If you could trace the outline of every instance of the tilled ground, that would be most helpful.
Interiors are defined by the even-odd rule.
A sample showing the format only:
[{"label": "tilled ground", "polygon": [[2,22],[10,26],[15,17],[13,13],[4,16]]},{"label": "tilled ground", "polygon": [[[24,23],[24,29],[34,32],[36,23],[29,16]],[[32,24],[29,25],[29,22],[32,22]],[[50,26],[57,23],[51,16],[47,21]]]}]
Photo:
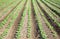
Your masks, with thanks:
[{"label": "tilled ground", "polygon": [[[21,28],[20,34],[17,34],[20,35],[19,39],[45,39],[45,38],[43,38],[43,37],[41,33],[42,33],[41,30],[40,31],[39,24],[38,24],[38,20],[37,19],[38,17],[36,17],[38,14],[40,22],[42,24],[43,29],[45,33],[47,35],[47,39],[60,39],[60,27],[59,27],[60,26],[60,21],[59,21],[60,20],[60,16],[59,16],[60,15],[60,12],[59,13],[57,11],[55,11],[56,9],[51,9],[51,7],[48,6],[44,1],[40,0],[40,3],[39,3],[39,0],[17,0],[17,1],[15,0],[10,3],[10,4],[2,8],[0,8],[1,13],[0,13],[0,26],[3,26],[3,27],[0,27],[0,36],[1,36],[0,39],[17,39],[16,35],[17,36],[16,32],[17,33],[17,31],[19,29],[19,25],[22,19],[22,17],[24,17],[24,21],[23,21],[23,24]],[[30,16],[31,17],[31,20],[30,20],[31,21],[31,24],[30,25],[32,25],[29,27],[30,30],[29,31],[31,31],[31,33],[30,32],[28,32],[28,23],[30,22],[28,21],[29,8],[32,11],[30,13],[32,14]],[[3,35],[5,31],[7,31],[6,29],[14,17],[13,16],[17,16],[16,19],[14,19],[12,26],[9,28],[8,32],[6,32],[7,34],[6,35]],[[51,16],[52,16],[52,15],[47,14],[50,12],[52,12],[56,14],[53,14],[53,16],[55,19],[52,18]],[[21,6],[21,8],[18,8],[19,11],[16,10],[17,7],[20,5]],[[8,17],[9,16],[8,20],[6,21],[6,23],[4,21],[6,19],[6,17]],[[26,10],[26,14],[25,17],[22,15],[25,14],[24,12]],[[49,26],[52,26],[53,27],[53,29],[50,29]],[[37,12],[39,13],[36,15],[36,11],[35,10],[38,10]],[[13,16],[9,16],[9,14],[11,14],[12,13]],[[28,37],[28,33],[30,33],[30,37]],[[16,5],[12,4],[16,2]],[[60,10],[60,9],[57,7],[57,10]],[[13,15],[13,14],[16,14],[17,13],[18,15]],[[49,12],[47,10],[51,10]],[[56,36],[54,36],[56,32]],[[15,12],[12,11],[16,10]],[[3,35],[3,38],[1,38],[2,36]],[[35,7],[38,9],[35,9]],[[4,24],[1,24],[1,23],[4,23]],[[34,6],[34,4],[36,5]],[[53,6],[52,4],[51,6]],[[56,18],[58,18],[57,20]],[[35,3],[32,2],[35,2]],[[21,3],[23,3],[21,4]],[[46,9],[48,9],[46,10]],[[7,13],[5,14],[5,13]],[[55,21],[57,21],[55,22]],[[47,22],[49,22],[47,23]],[[50,23],[48,24],[48,23]],[[49,25],[49,24],[51,24]],[[35,1],[36,1],[36,2]],[[23,4],[23,5],[22,4]],[[14,5],[14,6],[13,5]],[[10,6],[11,6],[11,7]],[[56,7],[56,6],[55,7]],[[9,7],[10,7],[10,8]],[[9,8],[9,9],[8,8]],[[27,9],[27,10],[26,9]],[[16,13],[15,12],[16,12]],[[17,12],[18,12],[18,13]],[[55,19],[56,19],[56,20]],[[46,21],[47,20],[47,21]]]}]

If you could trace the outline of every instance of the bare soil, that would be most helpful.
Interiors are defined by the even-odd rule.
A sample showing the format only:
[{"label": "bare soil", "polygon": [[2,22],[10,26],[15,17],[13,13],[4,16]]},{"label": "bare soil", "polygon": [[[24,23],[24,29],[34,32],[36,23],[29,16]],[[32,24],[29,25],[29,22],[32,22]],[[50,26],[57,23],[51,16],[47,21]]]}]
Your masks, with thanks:
[{"label": "bare soil", "polygon": [[27,39],[27,28],[28,18],[28,14],[26,12],[26,14],[23,25],[22,29],[20,35],[21,33],[21,38],[19,39]]},{"label": "bare soil", "polygon": [[10,24],[11,19],[9,18],[6,24],[2,26],[4,27],[0,28],[0,36],[8,26],[9,22]]},{"label": "bare soil", "polygon": [[23,7],[20,12],[19,12],[17,17],[16,20],[15,20],[13,25],[8,32],[7,36],[3,39],[16,39],[15,35],[16,33],[17,27],[18,29],[18,25],[20,22],[21,16],[23,12],[25,7],[24,7],[26,3],[25,3]]},{"label": "bare soil", "polygon": [[[51,17],[48,16],[47,12],[44,10],[45,8],[43,7],[44,6],[43,3],[41,2],[41,4],[38,3],[38,2],[37,2],[42,11],[43,11],[43,14],[46,16],[46,18],[59,34],[59,31],[60,29],[58,28],[58,25],[51,19]],[[49,32],[47,33],[47,31],[45,31],[47,34],[50,33],[52,35],[51,32],[49,31],[49,29],[47,29],[47,26],[45,25],[46,23],[44,23],[44,20],[42,18],[40,19],[42,21],[42,23],[44,23],[43,25],[44,31],[46,27],[46,30],[48,30]],[[56,37],[56,38],[53,38],[53,39],[59,39],[59,36]],[[51,36],[49,34],[50,38],[52,39]],[[56,28],[58,28],[57,30]],[[40,17],[41,17],[41,16]],[[52,36],[53,37],[53,36]]]},{"label": "bare soil", "polygon": [[[20,32],[21,36],[20,39],[41,39],[41,35],[39,27],[37,23],[36,17],[34,16],[36,16],[35,13],[33,5],[32,0],[31,1],[31,20],[32,18],[31,23],[32,23],[31,26],[31,38],[28,38],[27,35],[28,31],[27,33],[28,23],[28,9],[26,15],[27,16],[25,16],[22,28],[21,33]],[[16,32],[18,28],[18,26],[20,22],[22,15],[26,5],[27,1],[26,1],[22,9],[21,8],[21,12],[20,10],[18,14],[17,12],[18,15],[16,19],[15,19],[13,24],[10,28],[5,38],[2,39],[16,39]],[[40,17],[40,21],[41,21],[44,32],[46,32],[46,34],[48,37],[46,38],[51,39],[60,39],[59,36],[55,38],[53,35],[52,31],[48,28],[48,26],[45,21],[43,17],[40,13],[40,11],[38,15]],[[46,8],[43,8],[44,4],[43,6],[42,1],[40,5],[37,1],[38,6],[40,7],[43,12],[43,13],[50,24],[53,25],[53,26],[60,36],[60,28],[56,26],[59,26],[55,23],[54,22],[48,15],[47,12],[46,13],[44,9]],[[2,22],[14,9],[19,5],[21,1],[14,7],[11,7],[13,8],[9,10],[5,15],[0,18],[0,22]],[[9,18],[7,22],[4,26],[4,27],[0,29],[0,36],[3,32],[7,27],[11,20],[11,18]],[[3,10],[7,8],[6,7],[4,8],[3,9]],[[12,3],[11,2],[11,4],[12,4]]]}]

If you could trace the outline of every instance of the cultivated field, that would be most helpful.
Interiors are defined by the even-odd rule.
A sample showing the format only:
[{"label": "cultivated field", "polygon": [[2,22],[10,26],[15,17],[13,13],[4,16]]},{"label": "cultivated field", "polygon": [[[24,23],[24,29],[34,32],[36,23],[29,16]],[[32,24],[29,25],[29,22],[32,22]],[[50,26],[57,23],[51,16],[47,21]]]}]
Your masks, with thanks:
[{"label": "cultivated field", "polygon": [[0,39],[60,39],[60,0],[0,0]]}]

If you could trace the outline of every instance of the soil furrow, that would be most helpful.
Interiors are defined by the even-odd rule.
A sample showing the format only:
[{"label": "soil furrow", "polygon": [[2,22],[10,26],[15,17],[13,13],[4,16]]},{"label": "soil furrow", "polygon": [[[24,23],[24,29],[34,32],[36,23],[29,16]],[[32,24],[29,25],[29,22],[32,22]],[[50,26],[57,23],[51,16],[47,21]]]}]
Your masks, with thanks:
[{"label": "soil furrow", "polygon": [[59,4],[58,6],[57,1],[55,4],[53,1],[45,0],[14,0],[10,1],[12,0],[7,1],[9,0],[4,1],[4,0],[3,1],[1,0],[1,4],[0,5],[1,5],[0,10],[0,24],[1,22],[0,27],[0,39],[60,39],[60,26],[59,28],[60,24],[60,20],[59,22],[60,18],[60,11],[59,13],[60,8],[59,6],[60,6]]},{"label": "soil furrow", "polygon": [[26,14],[23,25],[22,29],[20,35],[21,33],[21,35],[20,39],[27,39],[27,28],[28,18],[28,14],[26,12]]},{"label": "soil furrow", "polygon": [[32,23],[32,27],[31,25],[32,29],[32,37],[31,35],[32,39],[38,39],[38,31],[37,33],[38,30],[36,21],[34,12],[33,7],[34,9],[32,2],[32,0],[31,1],[31,12],[32,10],[31,14],[32,20],[31,19]]},{"label": "soil furrow", "polygon": [[5,26],[1,28],[0,31],[0,36],[2,34],[7,27],[11,20],[10,17],[5,25],[2,26]]},{"label": "soil furrow", "polygon": [[[34,31],[35,32],[33,32],[35,36],[35,39],[42,39],[41,33],[37,23],[36,16],[34,8],[32,1],[33,0],[31,0],[31,4],[32,12],[32,21],[34,26],[35,24],[34,28],[35,26]],[[36,29],[35,30],[35,28],[36,28]]]},{"label": "soil furrow", "polygon": [[18,16],[15,21],[13,25],[10,29],[8,33],[8,35],[3,39],[16,39],[16,35],[15,37],[16,34],[16,31],[18,27],[19,22],[20,24],[21,17],[25,8],[26,2],[28,1],[26,1],[22,9],[18,14]]},{"label": "soil furrow", "polygon": [[55,24],[54,20],[51,20],[53,19],[49,16],[48,15],[39,3],[37,1],[38,6],[40,7],[44,14],[46,18],[49,22],[54,28],[58,34],[59,36],[60,34],[60,29],[56,23]]},{"label": "soil furrow", "polygon": [[39,39],[40,36],[38,36],[39,34],[37,33],[39,33],[38,29],[39,31],[38,26],[39,25],[37,25],[35,17],[33,13],[31,14],[32,20],[31,19],[32,23],[32,27],[31,25],[32,29],[31,28],[32,32],[31,34],[32,34],[31,38],[32,36],[32,39]]}]

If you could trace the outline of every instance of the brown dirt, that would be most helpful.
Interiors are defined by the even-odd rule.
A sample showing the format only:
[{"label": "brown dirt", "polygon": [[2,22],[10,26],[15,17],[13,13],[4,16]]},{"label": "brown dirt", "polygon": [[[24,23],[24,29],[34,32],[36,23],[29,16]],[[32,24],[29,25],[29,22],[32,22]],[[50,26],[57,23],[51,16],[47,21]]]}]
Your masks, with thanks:
[{"label": "brown dirt", "polygon": [[31,19],[32,24],[31,29],[31,39],[38,39],[38,33],[37,30],[38,32],[37,28],[36,19],[35,20],[34,10],[33,12],[34,8],[33,10],[32,0],[31,1],[31,17],[32,21]]},{"label": "brown dirt", "polygon": [[[43,20],[43,18],[40,16],[39,17],[41,17],[40,21],[41,20],[42,23],[43,24],[43,28],[44,29],[47,35],[51,37],[48,37],[49,39],[59,39],[59,36],[56,37],[56,38],[54,38],[51,32],[48,28],[44,20]],[[46,9],[44,8],[45,7],[44,4],[42,2],[40,2],[41,4],[40,4],[40,8],[42,9],[43,8]],[[46,14],[46,12],[43,10],[44,12],[42,12]],[[46,17],[49,18],[49,17]],[[43,6],[44,6],[44,7]],[[47,15],[46,15],[47,16]],[[52,20],[52,19],[51,20]]]},{"label": "brown dirt", "polygon": [[8,26],[8,25],[11,20],[10,17],[5,25],[4,24],[2,28],[0,28],[0,36]]},{"label": "brown dirt", "polygon": [[53,35],[50,30],[47,26],[47,25],[43,19],[40,14],[39,13],[39,17],[41,17],[40,19],[43,27],[44,33],[45,31],[48,37],[48,39],[54,39]]},{"label": "brown dirt", "polygon": [[7,35],[4,39],[15,39],[16,30],[17,30],[19,22],[20,22],[21,16],[25,8],[25,7],[26,1],[22,9],[19,13],[18,16],[15,21],[13,25],[10,29]]},{"label": "brown dirt", "polygon": [[21,33],[21,38],[19,39],[27,39],[27,28],[28,18],[28,14],[26,12],[26,14],[23,25],[22,29],[20,35]]},{"label": "brown dirt", "polygon": [[32,36],[31,35],[32,39],[41,39],[40,36],[39,28],[38,27],[35,15],[35,13],[33,5],[32,0],[31,1],[31,12],[32,10],[31,15],[32,19],[31,17],[32,21],[31,19],[32,23],[32,30],[31,28],[32,32],[32,34],[31,32]]},{"label": "brown dirt", "polygon": [[20,16],[22,15],[19,14],[13,25],[8,32],[7,36],[3,39],[13,39],[14,37],[14,35],[18,26],[19,21],[21,17]]},{"label": "brown dirt", "polygon": [[31,28],[32,26],[31,31],[31,39],[38,39],[38,37],[37,26],[35,18],[32,12],[31,16],[32,18],[31,22],[32,20],[32,24]]},{"label": "brown dirt", "polygon": [[[38,37],[40,37],[40,33],[38,27],[35,16],[34,12],[35,14],[32,3],[31,4],[31,12],[32,10],[31,15],[31,20],[32,18],[31,23],[32,23],[31,30],[31,38],[27,38],[27,31],[28,19],[28,9],[23,23],[23,25],[20,35],[21,33],[21,38],[19,39],[42,39]],[[18,25],[20,22],[23,12],[25,8],[26,2],[23,7],[19,13],[17,13],[18,15],[14,22],[14,23],[10,28],[8,32],[6,37],[2,39],[17,39],[15,37],[18,26]],[[51,33],[51,30],[46,26],[48,26],[43,18],[43,17],[40,13],[39,11],[39,14],[38,14],[40,18],[40,20],[42,24],[44,32],[46,32],[46,33],[48,37],[48,39],[59,39],[58,37],[54,38],[53,33]],[[3,16],[2,17],[0,20],[0,22],[4,20],[6,17],[7,16],[20,4],[20,1],[17,5],[7,12],[8,13]],[[2,34],[4,30],[5,30],[9,23],[11,19],[9,18],[8,22],[4,25],[4,27],[0,29],[0,34]],[[41,6],[45,6],[42,4],[41,2]],[[31,1],[32,1],[33,0],[31,0]]]},{"label": "brown dirt", "polygon": [[[42,4],[40,4],[37,2],[39,6],[43,12],[45,16],[49,23],[53,26],[55,31],[56,31],[59,36],[60,36],[60,29],[57,24],[58,23],[54,22],[54,20],[49,16],[45,10],[47,10],[43,7],[44,5],[41,1],[40,3]],[[45,7],[46,7],[46,6],[45,5]]]},{"label": "brown dirt", "polygon": [[43,20],[43,16],[42,19],[40,19],[43,25],[43,28],[48,36],[49,39],[59,39],[58,35],[57,37],[54,37],[52,31],[49,29],[47,23],[46,25],[44,18]]}]

